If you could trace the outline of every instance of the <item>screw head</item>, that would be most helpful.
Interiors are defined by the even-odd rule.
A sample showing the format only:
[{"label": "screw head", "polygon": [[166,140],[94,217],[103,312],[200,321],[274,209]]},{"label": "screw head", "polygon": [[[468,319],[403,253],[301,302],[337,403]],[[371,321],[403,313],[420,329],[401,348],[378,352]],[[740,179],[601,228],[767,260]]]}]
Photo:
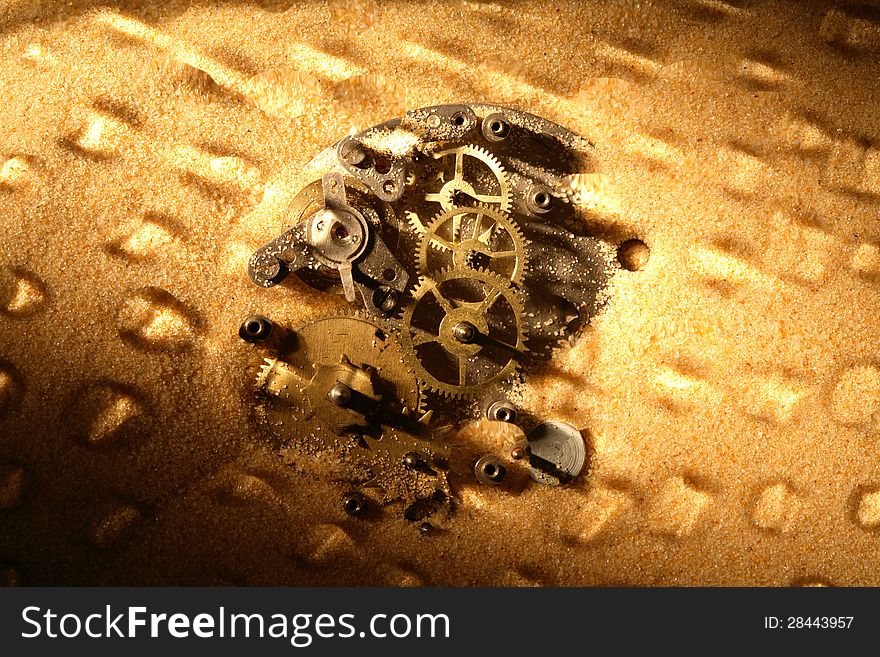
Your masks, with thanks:
[{"label": "screw head", "polygon": [[525,449],[522,447],[514,447],[511,451],[511,458],[515,460],[521,460],[525,455]]},{"label": "screw head", "polygon": [[361,515],[367,510],[368,504],[365,496],[357,492],[348,492],[344,494],[342,502],[344,511],[351,516],[357,516]]},{"label": "screw head", "polygon": [[473,341],[477,334],[477,328],[469,322],[460,322],[454,326],[452,332],[455,339],[460,342],[465,344],[473,342]]},{"label": "screw head", "polygon": [[244,320],[241,325],[239,331],[239,335],[243,340],[253,343],[259,343],[264,341],[268,338],[272,331],[272,325],[271,321],[264,317],[257,315],[251,315]]},{"label": "screw head", "polygon": [[343,146],[340,153],[343,160],[352,165],[356,166],[362,163],[366,157],[366,154],[362,148],[355,142],[351,141],[347,141]]},{"label": "screw head", "polygon": [[404,463],[406,467],[413,469],[420,467],[424,462],[420,454],[416,452],[407,452],[404,457]]},{"label": "screw head", "polygon": [[517,410],[514,405],[507,401],[503,400],[499,400],[492,403],[487,410],[487,417],[491,420],[511,423],[515,423],[517,419]]},{"label": "screw head", "polygon": [[344,407],[351,401],[351,388],[344,384],[340,383],[336,383],[329,391],[327,397],[335,406]]},{"label": "screw head", "polygon": [[391,313],[397,306],[399,302],[399,293],[388,286],[383,285],[375,290],[372,297],[373,304],[383,313]]},{"label": "screw head", "polygon": [[507,473],[507,469],[501,460],[491,454],[486,454],[475,463],[474,472],[477,479],[480,483],[492,485],[500,484],[504,479]]}]

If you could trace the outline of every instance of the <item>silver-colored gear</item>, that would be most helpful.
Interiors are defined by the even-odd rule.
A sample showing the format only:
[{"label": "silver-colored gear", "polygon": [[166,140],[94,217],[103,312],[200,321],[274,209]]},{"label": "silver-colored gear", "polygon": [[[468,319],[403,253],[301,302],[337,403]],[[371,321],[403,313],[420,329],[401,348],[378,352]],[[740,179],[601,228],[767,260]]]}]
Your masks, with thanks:
[{"label": "silver-colored gear", "polygon": [[421,238],[418,253],[418,263],[421,273],[427,275],[446,268],[481,268],[504,277],[517,286],[521,285],[527,262],[528,241],[517,226],[502,213],[485,204],[480,204],[474,207],[454,207],[436,216],[427,227]]},{"label": "silver-colored gear", "polygon": [[[430,278],[423,277],[412,294],[412,301],[403,313],[400,339],[406,357],[419,380],[431,390],[449,396],[466,396],[484,393],[487,387],[495,387],[515,374],[524,355],[523,308],[519,293],[509,281],[494,273],[479,269],[457,268],[440,271]],[[455,329],[461,325],[469,325],[474,329],[475,339],[463,341],[455,336]]]},{"label": "silver-colored gear", "polygon": [[[424,192],[423,202],[438,203],[442,211],[448,211],[457,204],[456,195],[461,192],[478,202],[490,205],[503,213],[508,213],[512,206],[511,183],[509,176],[498,158],[484,148],[473,144],[467,144],[431,153],[432,157],[440,166],[439,171],[425,182],[430,188]],[[465,177],[465,163],[468,158],[475,160],[483,166],[482,178]],[[418,233],[424,233],[426,228],[425,223],[416,211],[408,211],[407,217],[412,228]],[[447,179],[446,162],[451,156],[453,160],[452,177]],[[436,210],[430,209],[427,216],[433,215]],[[439,183],[439,188],[433,189]]]}]

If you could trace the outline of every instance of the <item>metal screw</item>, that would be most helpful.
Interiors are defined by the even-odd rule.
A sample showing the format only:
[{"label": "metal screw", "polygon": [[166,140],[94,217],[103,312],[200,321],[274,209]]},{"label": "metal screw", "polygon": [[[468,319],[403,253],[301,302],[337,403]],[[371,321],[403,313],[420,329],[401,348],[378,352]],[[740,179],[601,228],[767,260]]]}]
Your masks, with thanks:
[{"label": "metal screw", "polygon": [[511,458],[515,460],[521,460],[525,455],[525,449],[522,447],[514,447],[511,451]]},{"label": "metal screw", "polygon": [[363,514],[367,508],[367,500],[361,493],[355,492],[348,492],[343,497],[343,508],[348,515],[355,516]]},{"label": "metal screw", "polygon": [[517,420],[517,411],[514,405],[505,400],[498,400],[490,405],[487,411],[487,416],[489,420],[513,423]]},{"label": "metal screw", "polygon": [[404,462],[405,466],[409,468],[414,469],[421,467],[424,463],[421,455],[415,452],[407,452],[404,457]]},{"label": "metal screw", "polygon": [[351,388],[344,384],[340,383],[336,383],[329,391],[327,397],[335,406],[344,407],[351,401]]},{"label": "metal screw", "polygon": [[469,322],[462,321],[454,326],[452,332],[454,338],[458,341],[465,344],[472,343],[477,334],[477,328]]},{"label": "metal screw", "polygon": [[393,194],[396,189],[396,184],[390,180],[386,180],[383,185],[383,191],[387,194]]},{"label": "metal screw", "polygon": [[535,205],[542,209],[549,208],[551,202],[550,197],[546,192],[541,191],[535,194],[534,199]]},{"label": "metal screw", "polygon": [[343,160],[351,165],[356,166],[362,163],[366,157],[366,154],[362,148],[354,141],[347,141],[342,146],[340,154]]},{"label": "metal screw", "polygon": [[253,343],[262,342],[268,338],[272,330],[272,325],[271,321],[264,317],[257,315],[251,315],[242,322],[239,332],[240,337],[245,341]]},{"label": "metal screw", "polygon": [[383,313],[391,313],[397,306],[399,302],[399,293],[388,286],[383,285],[375,290],[372,297],[373,304]]},{"label": "metal screw", "polygon": [[255,268],[261,278],[265,281],[276,281],[281,279],[283,274],[286,270],[286,264],[274,257],[258,264]]},{"label": "metal screw", "polygon": [[510,124],[502,114],[498,113],[494,113],[485,117],[482,123],[481,127],[483,135],[488,141],[497,142],[503,140],[510,134]]},{"label": "metal screw", "polygon": [[480,483],[487,484],[499,484],[506,476],[507,470],[502,461],[492,454],[486,454],[477,461],[474,467],[475,475]]},{"label": "metal screw", "polygon": [[545,214],[551,210],[553,204],[551,190],[544,185],[536,184],[531,187],[526,196],[526,204],[529,211],[535,214]]}]

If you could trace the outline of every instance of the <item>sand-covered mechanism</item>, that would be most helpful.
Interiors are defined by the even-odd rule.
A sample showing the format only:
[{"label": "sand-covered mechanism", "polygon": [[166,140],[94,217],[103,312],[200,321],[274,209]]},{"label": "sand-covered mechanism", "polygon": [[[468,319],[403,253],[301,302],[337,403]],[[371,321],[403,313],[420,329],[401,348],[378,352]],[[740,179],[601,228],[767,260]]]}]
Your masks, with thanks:
[{"label": "sand-covered mechanism", "polygon": [[[585,468],[587,428],[550,420],[537,423],[530,409],[519,407],[528,373],[540,369],[560,344],[573,342],[599,309],[616,262],[614,247],[588,235],[579,202],[581,190],[594,176],[589,142],[550,122],[510,108],[483,105],[452,104],[415,110],[348,137],[325,150],[305,168],[316,178],[297,193],[285,211],[285,231],[252,253],[247,271],[254,284],[270,289],[294,274],[315,289],[342,294],[354,309],[311,321],[293,331],[274,318],[251,314],[242,323],[238,335],[268,355],[257,377],[259,415],[279,440],[279,453],[293,461],[306,453],[339,480],[359,488],[343,495],[343,506],[352,516],[366,513],[369,488],[379,503],[404,502],[403,516],[428,533],[436,528],[429,520],[439,508],[453,512],[455,477],[496,486],[523,485],[507,475],[525,458],[533,481],[556,485],[570,483]],[[446,439],[446,434],[476,420],[524,427],[523,438],[501,446],[502,455]],[[463,472],[453,466],[468,463]]]},{"label": "sand-covered mechanism", "polygon": [[[3,581],[24,584],[772,585],[880,583],[880,358],[880,120],[880,16],[875,3],[696,0],[515,2],[330,0],[326,2],[16,2],[0,6],[0,124],[0,563]],[[403,332],[367,340],[365,328],[417,317],[434,294],[418,283],[422,271],[455,270],[462,256],[433,246],[424,233],[449,241],[458,220],[438,199],[415,232],[402,202],[382,200],[361,212],[369,232],[375,224],[408,278],[397,310],[387,318],[369,311],[353,274],[355,302],[318,269],[300,270],[267,289],[246,274],[251,255],[290,228],[300,190],[324,203],[323,173],[306,166],[322,150],[409,111],[452,104],[468,105],[483,121],[486,104],[538,116],[584,138],[590,166],[564,172],[580,174],[570,206],[552,185],[553,203],[577,208],[583,236],[614,247],[619,264],[605,282],[600,312],[531,369],[519,367],[504,398],[523,416],[522,426],[456,414],[441,438],[449,465],[446,481],[403,479],[448,489],[456,508],[410,523],[402,499],[383,505],[373,490],[347,480],[350,462],[300,450],[263,424],[254,390],[263,355],[237,334],[243,319],[255,314],[324,344],[339,314],[359,316],[349,344],[378,353],[397,401],[421,419],[430,393],[447,409],[473,398],[413,389],[405,381],[452,384],[447,373],[409,358]],[[535,483],[509,446],[526,439],[527,415],[584,429],[584,469],[564,487]],[[526,252],[474,276],[512,287],[544,260]],[[500,244],[524,228],[509,208],[485,199]],[[383,389],[335,358],[323,373],[349,372],[365,396],[382,398]],[[413,138],[389,143],[378,133],[364,147],[406,152]],[[396,250],[382,205],[391,205],[404,248]],[[497,150],[479,126],[468,153]],[[361,208],[367,183],[345,188],[347,201]],[[531,450],[551,446],[532,434]]]}]

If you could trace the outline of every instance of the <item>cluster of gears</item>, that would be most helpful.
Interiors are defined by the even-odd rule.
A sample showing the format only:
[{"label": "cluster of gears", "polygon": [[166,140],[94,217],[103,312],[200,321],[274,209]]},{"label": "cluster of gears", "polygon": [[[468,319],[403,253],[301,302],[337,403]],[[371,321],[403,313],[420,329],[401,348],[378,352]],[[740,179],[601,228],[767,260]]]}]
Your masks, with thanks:
[{"label": "cluster of gears", "polygon": [[554,348],[573,337],[598,310],[615,264],[613,248],[588,234],[576,199],[577,181],[590,167],[590,143],[557,125],[530,114],[496,106],[459,104],[424,108],[346,138],[319,154],[306,168],[315,175],[288,206],[283,233],[256,251],[247,263],[252,282],[266,288],[278,285],[292,273],[314,289],[344,295],[351,308],[292,328],[263,315],[251,315],[241,324],[240,338],[259,346],[266,355],[256,380],[259,414],[278,438],[282,453],[313,457],[349,489],[342,504],[352,516],[365,512],[370,498],[381,504],[403,501],[405,518],[418,522],[450,503],[450,447],[444,436],[451,427],[480,418],[523,426],[526,438],[500,454],[479,454],[469,463],[476,480],[487,485],[501,485],[513,460],[528,464],[532,480],[547,484],[568,483],[582,471],[587,456],[581,431],[562,422],[539,421],[516,402],[522,378],[552,357]]}]

